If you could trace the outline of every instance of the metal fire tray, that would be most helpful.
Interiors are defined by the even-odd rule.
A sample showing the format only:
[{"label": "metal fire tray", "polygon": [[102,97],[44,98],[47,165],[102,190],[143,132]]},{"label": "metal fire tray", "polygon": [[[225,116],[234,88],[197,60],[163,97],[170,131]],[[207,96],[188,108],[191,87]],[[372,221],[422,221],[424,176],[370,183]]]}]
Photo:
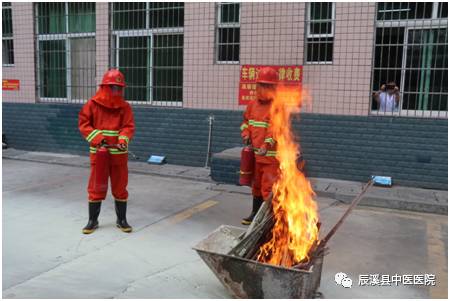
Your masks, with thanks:
[{"label": "metal fire tray", "polygon": [[229,251],[239,242],[239,236],[247,230],[245,229],[227,225],[222,225],[195,246],[194,249],[213,272],[234,298],[314,298],[320,283],[322,268],[323,256],[315,258],[309,270],[304,270],[289,268],[267,264],[239,257],[228,255]]}]

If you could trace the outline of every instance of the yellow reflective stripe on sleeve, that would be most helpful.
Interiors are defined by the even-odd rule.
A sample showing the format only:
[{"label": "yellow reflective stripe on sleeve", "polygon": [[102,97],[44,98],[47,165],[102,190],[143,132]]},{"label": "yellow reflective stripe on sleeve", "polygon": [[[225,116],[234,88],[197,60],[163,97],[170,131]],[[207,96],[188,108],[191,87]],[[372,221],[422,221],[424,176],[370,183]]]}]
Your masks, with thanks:
[{"label": "yellow reflective stripe on sleeve", "polygon": [[119,131],[107,130],[103,130],[101,131],[104,136],[119,136]]},{"label": "yellow reflective stripe on sleeve", "polygon": [[253,120],[249,120],[249,124],[252,126],[257,127],[262,127],[267,128],[269,127],[269,123],[265,122],[262,122]]},{"label": "yellow reflective stripe on sleeve", "polygon": [[97,150],[97,148],[95,147],[91,147],[89,148],[90,152],[90,153],[94,153],[95,154]]},{"label": "yellow reflective stripe on sleeve", "polygon": [[87,141],[90,142],[100,133],[101,133],[101,131],[96,129],[92,131],[86,138]]},{"label": "yellow reflective stripe on sleeve", "polygon": [[115,134],[119,134],[119,131],[117,130],[102,130],[102,132],[107,133]]},{"label": "yellow reflective stripe on sleeve", "polygon": [[248,124],[244,123],[243,123],[240,128],[241,132],[242,131],[247,128],[248,128]]},{"label": "yellow reflective stripe on sleeve", "polygon": [[128,145],[129,141],[129,138],[126,136],[122,135],[117,138],[119,139],[124,139],[127,143]]},{"label": "yellow reflective stripe on sleeve", "polygon": [[269,143],[272,145],[276,143],[275,142],[272,138],[266,138],[264,141],[264,142]]}]

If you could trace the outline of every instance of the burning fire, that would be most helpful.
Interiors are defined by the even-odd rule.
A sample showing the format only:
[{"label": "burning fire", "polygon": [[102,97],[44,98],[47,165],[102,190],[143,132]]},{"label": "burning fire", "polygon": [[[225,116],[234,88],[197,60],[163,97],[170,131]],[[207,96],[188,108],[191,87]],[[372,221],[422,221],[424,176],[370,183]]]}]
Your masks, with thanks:
[{"label": "burning fire", "polygon": [[272,104],[271,113],[271,126],[273,130],[273,136],[277,143],[277,158],[280,164],[280,173],[277,181],[272,188],[273,194],[272,204],[275,223],[271,231],[270,240],[263,244],[257,252],[257,261],[289,267],[309,260],[308,253],[318,240],[318,225],[319,217],[316,202],[312,199],[315,195],[309,182],[304,175],[298,168],[296,163],[299,147],[295,140],[291,130],[291,115],[300,111],[301,104],[309,99],[308,94],[302,89],[282,86],[278,88]]}]

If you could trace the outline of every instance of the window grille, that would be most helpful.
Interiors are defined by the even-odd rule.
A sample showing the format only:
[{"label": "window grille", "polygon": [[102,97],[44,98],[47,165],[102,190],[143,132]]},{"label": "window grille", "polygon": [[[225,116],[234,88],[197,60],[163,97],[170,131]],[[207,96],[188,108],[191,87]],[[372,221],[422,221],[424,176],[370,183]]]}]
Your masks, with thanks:
[{"label": "window grille", "polygon": [[11,2],[2,2],[2,65],[7,67],[8,66],[14,66],[14,49],[13,34],[12,13],[11,6]]},{"label": "window grille", "polygon": [[335,4],[331,2],[317,2],[313,3],[308,3],[307,6],[306,46],[305,48],[306,52],[306,63],[311,64],[332,63],[333,59],[333,47],[335,27]]},{"label": "window grille", "polygon": [[[448,30],[447,23],[448,3],[440,3],[395,2],[391,3],[377,3],[375,44],[372,87],[374,95],[371,108],[373,114],[427,117],[447,117],[448,103]],[[386,91],[386,85],[389,81],[393,83],[397,95],[389,95]]]},{"label": "window grille", "polygon": [[38,100],[44,102],[61,102],[78,103],[83,102],[95,93],[96,87],[95,82],[96,60],[95,51],[96,47],[95,42],[96,23],[95,14],[95,3],[84,2],[80,3],[53,3],[47,2],[35,4],[36,26],[37,76]]},{"label": "window grille", "polygon": [[239,64],[240,33],[240,3],[217,3],[217,19],[216,42],[216,63],[224,63]]}]

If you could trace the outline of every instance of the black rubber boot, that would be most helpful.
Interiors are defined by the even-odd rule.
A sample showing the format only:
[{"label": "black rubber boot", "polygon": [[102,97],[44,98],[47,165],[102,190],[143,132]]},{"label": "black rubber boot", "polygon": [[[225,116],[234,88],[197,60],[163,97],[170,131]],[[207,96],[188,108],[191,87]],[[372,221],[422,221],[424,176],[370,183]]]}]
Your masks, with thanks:
[{"label": "black rubber boot", "polygon": [[244,225],[250,225],[259,209],[263,203],[263,201],[262,197],[253,197],[253,203],[252,210],[251,214],[247,217],[242,219],[241,223]]},{"label": "black rubber boot", "polygon": [[90,202],[88,203],[89,213],[89,220],[87,224],[83,229],[82,232],[85,234],[90,234],[95,231],[98,227],[98,217],[100,213],[101,206],[101,202]]},{"label": "black rubber boot", "polygon": [[115,203],[115,207],[117,216],[117,219],[116,224],[118,228],[124,232],[128,233],[132,231],[132,227],[127,223],[126,216],[127,202],[125,201],[117,201],[116,199]]}]

